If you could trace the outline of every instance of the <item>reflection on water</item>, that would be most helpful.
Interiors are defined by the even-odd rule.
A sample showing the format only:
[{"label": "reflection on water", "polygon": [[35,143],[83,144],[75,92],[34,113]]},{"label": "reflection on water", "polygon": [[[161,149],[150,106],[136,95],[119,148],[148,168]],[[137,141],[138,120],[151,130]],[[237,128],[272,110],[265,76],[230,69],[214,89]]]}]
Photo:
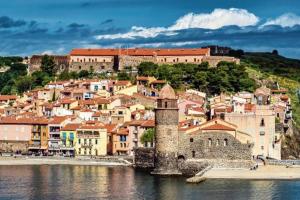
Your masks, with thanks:
[{"label": "reflection on water", "polygon": [[0,166],[0,199],[44,199],[48,200],[59,199],[173,199],[256,199],[286,199],[300,199],[300,181],[257,181],[235,180],[210,180],[198,185],[194,185],[186,184],[184,178],[179,177],[175,178],[167,177],[154,177],[145,172],[137,171],[131,168],[123,167],[81,166],[69,166],[59,165],[55,166],[44,165],[40,166]]}]

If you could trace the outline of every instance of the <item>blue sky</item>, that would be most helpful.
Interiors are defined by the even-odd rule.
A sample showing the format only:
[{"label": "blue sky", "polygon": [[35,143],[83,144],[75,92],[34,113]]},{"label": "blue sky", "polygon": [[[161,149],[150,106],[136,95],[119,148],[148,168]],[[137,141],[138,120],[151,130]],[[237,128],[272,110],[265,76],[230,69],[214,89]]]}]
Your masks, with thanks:
[{"label": "blue sky", "polygon": [[82,0],[8,0],[0,0],[0,55],[27,55],[43,53],[60,54],[68,53],[72,48],[83,47],[95,48],[122,47],[198,47],[208,45],[224,45],[244,49],[248,51],[270,51],[277,48],[281,54],[289,57],[300,58],[300,0],[294,0],[187,0]]}]

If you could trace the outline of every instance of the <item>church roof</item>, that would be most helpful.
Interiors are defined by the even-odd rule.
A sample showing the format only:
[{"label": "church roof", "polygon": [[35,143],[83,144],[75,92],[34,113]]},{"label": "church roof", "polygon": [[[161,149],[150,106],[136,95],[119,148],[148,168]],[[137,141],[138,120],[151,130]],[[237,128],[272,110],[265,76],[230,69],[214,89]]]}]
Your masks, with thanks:
[{"label": "church roof", "polygon": [[161,90],[159,93],[159,98],[162,99],[176,99],[176,95],[174,89],[168,84],[166,84]]}]

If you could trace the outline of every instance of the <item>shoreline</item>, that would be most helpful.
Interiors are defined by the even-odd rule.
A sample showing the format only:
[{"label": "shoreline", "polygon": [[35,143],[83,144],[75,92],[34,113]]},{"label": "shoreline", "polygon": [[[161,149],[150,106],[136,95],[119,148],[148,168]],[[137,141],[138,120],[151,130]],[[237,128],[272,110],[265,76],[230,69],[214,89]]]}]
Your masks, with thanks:
[{"label": "shoreline", "polygon": [[[294,180],[300,180],[300,166],[295,166],[287,168],[286,166],[266,165],[268,166],[261,166],[256,170],[252,170],[240,168],[213,168],[206,172],[201,176],[209,180],[217,179],[240,180],[287,180],[285,181]],[[121,158],[116,158],[112,159],[106,158],[93,159],[85,158],[46,158],[16,157],[18,158],[10,157],[0,157],[0,166],[18,166],[41,165],[59,165],[96,166],[119,167],[132,167],[133,164]]]},{"label": "shoreline", "polygon": [[259,166],[258,170],[240,169],[220,169],[214,168],[205,173],[203,176],[209,180],[210,179],[229,179],[250,180],[300,180],[300,166],[291,167],[287,168],[286,166],[280,166],[269,165],[265,166]]},{"label": "shoreline", "polygon": [[0,166],[9,166],[20,165],[18,166],[25,165],[84,165],[89,166],[87,165],[94,166],[132,166],[132,163],[128,162],[123,159],[119,159],[117,158],[113,160],[105,159],[94,159],[82,158],[84,159],[76,158],[39,158],[21,157],[17,158],[11,157],[7,157],[3,158],[4,157],[0,158]]}]

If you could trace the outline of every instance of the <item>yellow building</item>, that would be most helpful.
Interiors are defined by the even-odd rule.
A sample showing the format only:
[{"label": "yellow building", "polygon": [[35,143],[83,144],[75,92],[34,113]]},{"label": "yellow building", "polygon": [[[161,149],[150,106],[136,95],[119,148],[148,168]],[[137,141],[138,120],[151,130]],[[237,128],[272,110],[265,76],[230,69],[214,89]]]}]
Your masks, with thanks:
[{"label": "yellow building", "polygon": [[127,96],[132,96],[133,94],[138,92],[138,88],[137,85],[132,85],[134,86],[130,86],[123,89],[121,89],[115,92],[115,95],[122,94],[129,95]]},{"label": "yellow building", "polygon": [[85,124],[80,126],[77,130],[77,139],[76,137],[75,147],[76,155],[83,156],[99,156],[106,155],[107,153],[107,130],[104,126],[97,124]]},{"label": "yellow building", "polygon": [[64,155],[71,156],[75,156],[75,147],[77,135],[76,131],[80,126],[80,124],[68,124],[62,128],[60,132],[60,136],[61,140],[60,150],[63,154]]}]

